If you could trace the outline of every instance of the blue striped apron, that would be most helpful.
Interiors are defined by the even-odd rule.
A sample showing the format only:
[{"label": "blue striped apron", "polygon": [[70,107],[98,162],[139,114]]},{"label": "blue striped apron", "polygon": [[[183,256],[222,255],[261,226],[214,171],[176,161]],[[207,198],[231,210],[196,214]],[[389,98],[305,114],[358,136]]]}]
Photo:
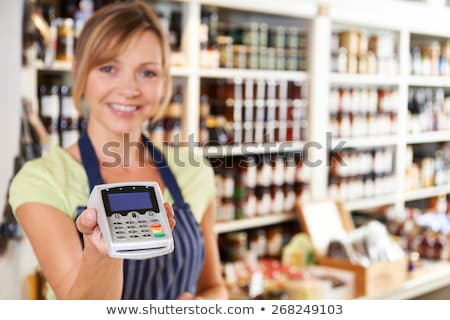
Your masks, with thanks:
[{"label": "blue striped apron", "polygon": [[[160,174],[174,201],[173,207],[177,223],[173,231],[174,245],[174,251],[170,254],[146,260],[124,260],[122,299],[175,299],[183,292],[196,293],[197,282],[204,262],[204,256],[203,235],[201,229],[192,212],[189,204],[185,202],[178,184],[163,155],[144,135],[143,140]],[[91,191],[95,185],[104,183],[100,173],[99,164],[91,140],[85,130],[81,135],[78,143],[82,162],[87,174]]]}]

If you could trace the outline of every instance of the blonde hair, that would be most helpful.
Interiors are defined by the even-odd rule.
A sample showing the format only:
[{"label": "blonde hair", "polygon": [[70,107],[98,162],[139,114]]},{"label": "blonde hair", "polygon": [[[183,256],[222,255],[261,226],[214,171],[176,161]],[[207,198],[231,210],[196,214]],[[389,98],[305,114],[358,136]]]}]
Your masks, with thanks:
[{"label": "blonde hair", "polygon": [[169,47],[167,38],[158,18],[154,13],[149,6],[144,3],[136,1],[127,3],[115,3],[104,7],[97,11],[85,24],[76,45],[75,54],[75,74],[73,96],[74,103],[80,114],[84,114],[82,106],[82,101],[88,75],[93,68],[113,59],[122,53],[126,48],[132,38],[136,35],[144,31],[149,31],[154,33],[160,41],[162,52],[163,62],[164,92],[159,109],[154,116],[154,120],[162,116],[169,101],[171,93],[171,82],[169,60]]}]

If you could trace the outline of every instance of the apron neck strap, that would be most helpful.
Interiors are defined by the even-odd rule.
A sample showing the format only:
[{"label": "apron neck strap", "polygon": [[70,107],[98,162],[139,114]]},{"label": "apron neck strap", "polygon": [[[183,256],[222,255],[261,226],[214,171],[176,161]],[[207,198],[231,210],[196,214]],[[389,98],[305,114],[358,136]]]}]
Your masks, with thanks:
[{"label": "apron neck strap", "polygon": [[88,178],[90,190],[92,191],[95,185],[104,183],[103,179],[101,176],[99,163],[96,155],[95,150],[89,137],[87,133],[87,130],[83,130],[80,136],[78,143],[81,159],[82,163],[84,167]]},{"label": "apron neck strap", "polygon": [[181,191],[175,177],[169,167],[166,160],[160,150],[158,150],[146,136],[142,135],[143,140],[145,145],[150,153],[150,155],[153,160],[154,164],[158,167],[158,170],[165,184],[173,198],[175,204],[180,206],[184,203],[184,199]]}]

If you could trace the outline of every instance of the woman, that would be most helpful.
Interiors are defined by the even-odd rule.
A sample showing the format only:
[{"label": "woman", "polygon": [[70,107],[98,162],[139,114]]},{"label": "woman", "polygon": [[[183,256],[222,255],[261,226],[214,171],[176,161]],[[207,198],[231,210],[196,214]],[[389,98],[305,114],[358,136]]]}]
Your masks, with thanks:
[{"label": "woman", "polygon": [[[197,166],[190,165],[188,153],[166,147],[163,154],[141,134],[145,121],[162,115],[170,93],[170,81],[167,40],[154,13],[144,3],[134,2],[109,5],[96,12],[86,24],[77,43],[74,65],[74,101],[78,109],[88,114],[87,131],[82,134],[78,143],[65,150],[55,147],[46,157],[27,163],[12,183],[10,201],[22,227],[31,242],[44,274],[58,299],[169,299],[226,298],[227,294],[221,276],[217,244],[213,230],[214,216],[214,186],[212,170],[202,161],[195,161]],[[168,255],[146,260],[122,260],[109,258],[96,221],[96,212],[92,209],[84,210],[74,224],[77,208],[86,204],[90,189],[96,184],[126,181],[157,181],[167,200],[173,199],[175,206],[166,205],[171,227],[176,223],[173,232],[175,251]],[[83,235],[84,247],[80,242],[78,231]]]}]

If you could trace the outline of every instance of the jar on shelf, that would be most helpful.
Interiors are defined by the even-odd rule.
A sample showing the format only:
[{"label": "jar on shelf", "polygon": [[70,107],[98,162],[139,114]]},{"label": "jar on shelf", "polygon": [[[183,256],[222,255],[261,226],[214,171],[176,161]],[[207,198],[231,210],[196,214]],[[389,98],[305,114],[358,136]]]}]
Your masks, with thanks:
[{"label": "jar on shelf", "polygon": [[271,198],[270,187],[257,187],[255,190],[257,202],[256,205],[256,215],[260,216],[264,216],[269,214],[271,211]]},{"label": "jar on shelf", "polygon": [[299,59],[298,50],[296,49],[291,49],[287,51],[286,60],[286,68],[287,70],[294,71],[299,70]]},{"label": "jar on shelf", "polygon": [[233,67],[236,68],[241,69],[245,69],[247,64],[247,46],[243,45],[233,45]]},{"label": "jar on shelf", "polygon": [[218,36],[216,40],[217,40],[218,47],[219,53],[219,66],[225,68],[232,68],[233,66],[233,38],[230,36]]},{"label": "jar on shelf", "polygon": [[74,22],[72,18],[66,18],[62,19],[60,18],[57,22],[57,40],[56,59],[64,61],[72,61],[74,57],[74,45],[75,37]]},{"label": "jar on shelf", "polygon": [[206,125],[208,132],[208,137],[209,139],[208,144],[215,145],[226,145],[228,141],[228,135],[225,127],[225,123],[224,119],[216,116],[210,115],[206,121]]},{"label": "jar on shelf", "polygon": [[286,50],[283,48],[277,48],[276,51],[276,70],[286,70]]},{"label": "jar on shelf", "polygon": [[259,48],[255,46],[251,46],[247,47],[247,68],[250,69],[258,69],[259,61]]},{"label": "jar on shelf", "polygon": [[272,186],[271,189],[271,212],[274,213],[281,213],[283,210],[284,194],[282,186]]},{"label": "jar on shelf", "polygon": [[267,238],[266,233],[264,229],[260,229],[256,230],[253,230],[249,232],[248,240],[249,244],[249,248],[250,250],[256,257],[261,258],[266,256],[267,254]]},{"label": "jar on shelf", "polygon": [[234,200],[231,198],[223,198],[221,202],[220,215],[219,221],[231,221],[235,219],[235,207]]},{"label": "jar on shelf", "polygon": [[275,70],[277,65],[277,60],[276,49],[274,48],[269,47],[268,49],[267,47],[267,69],[270,70]]},{"label": "jar on shelf", "polygon": [[283,186],[284,192],[284,194],[283,211],[288,212],[293,212],[293,211],[295,207],[296,195],[295,191],[294,186],[293,184],[287,184]]},{"label": "jar on shelf", "polygon": [[256,187],[257,181],[257,167],[256,162],[254,157],[245,157],[239,161],[239,174],[242,180],[244,186],[251,189]]},{"label": "jar on shelf", "polygon": [[40,115],[42,122],[50,136],[50,140],[49,145],[51,146],[60,144],[59,126],[60,112],[60,105],[59,86],[55,85],[40,85]]},{"label": "jar on shelf", "polygon": [[255,216],[256,216],[257,212],[256,211],[257,203],[257,199],[255,194],[254,189],[247,188],[246,191],[244,200],[242,204],[243,212],[243,216],[246,218],[251,218]]},{"label": "jar on shelf", "polygon": [[283,233],[281,228],[279,227],[272,227],[267,229],[266,233],[267,241],[267,256],[271,258],[281,259],[280,258],[282,254],[283,240]]}]

